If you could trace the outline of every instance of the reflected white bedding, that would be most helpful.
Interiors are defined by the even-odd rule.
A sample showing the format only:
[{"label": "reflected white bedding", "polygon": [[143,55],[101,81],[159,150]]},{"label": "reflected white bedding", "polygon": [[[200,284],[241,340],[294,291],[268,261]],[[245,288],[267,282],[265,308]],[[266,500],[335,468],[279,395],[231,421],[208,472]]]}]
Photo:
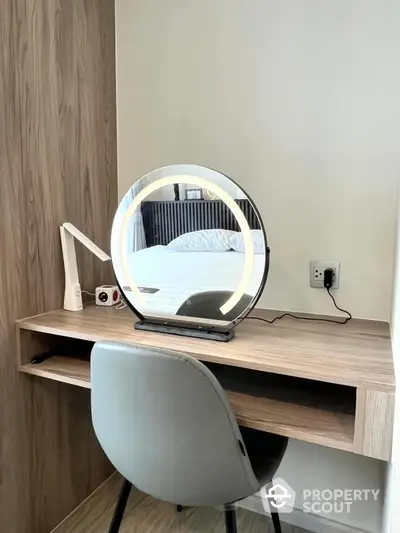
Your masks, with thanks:
[{"label": "reflected white bedding", "polygon": [[[139,287],[156,288],[160,290],[153,294],[143,294],[145,300],[138,306],[132,293],[128,291],[126,295],[135,307],[140,307],[143,314],[150,313],[154,315],[174,315],[185,300],[195,293],[212,290],[226,290],[235,291],[243,273],[244,254],[235,251],[221,252],[176,252],[164,246],[156,246],[150,248],[131,253],[128,259],[133,279]],[[246,291],[247,294],[254,295],[259,287],[262,278],[265,262],[265,254],[254,255],[254,267],[252,279]],[[117,276],[121,280],[122,276]]]}]

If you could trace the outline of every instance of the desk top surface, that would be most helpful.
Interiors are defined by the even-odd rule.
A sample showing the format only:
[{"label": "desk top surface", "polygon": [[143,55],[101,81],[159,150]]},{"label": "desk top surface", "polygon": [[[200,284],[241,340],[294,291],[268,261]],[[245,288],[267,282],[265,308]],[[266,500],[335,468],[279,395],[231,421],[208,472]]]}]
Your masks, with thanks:
[{"label": "desk top surface", "polygon": [[[101,340],[126,342],[138,345],[152,346],[189,353],[200,360],[268,372],[380,391],[395,392],[395,379],[389,325],[383,322],[354,319],[345,325],[284,318],[271,325],[255,320],[246,320],[237,327],[235,338],[227,343],[135,330],[134,323],[138,318],[128,309],[121,310],[90,305],[78,313],[60,310],[20,320],[17,324],[20,329],[24,329],[96,342]],[[272,317],[274,312],[256,311],[256,315]]]}]

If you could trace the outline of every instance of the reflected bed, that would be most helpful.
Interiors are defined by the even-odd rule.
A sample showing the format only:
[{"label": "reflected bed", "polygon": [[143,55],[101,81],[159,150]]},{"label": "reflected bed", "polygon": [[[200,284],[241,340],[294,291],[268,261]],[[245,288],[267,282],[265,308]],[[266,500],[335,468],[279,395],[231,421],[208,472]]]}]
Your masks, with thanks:
[{"label": "reflected bed", "polygon": [[[141,311],[144,315],[153,314],[156,307],[163,310],[162,314],[175,315],[182,303],[195,293],[204,291],[217,290],[235,291],[243,271],[244,254],[235,251],[221,252],[177,252],[160,245],[130,253],[129,258],[130,268],[138,287],[154,289],[160,289],[152,294],[144,294],[145,300],[141,306]],[[265,258],[264,254],[254,255],[254,274],[252,278],[252,282],[247,289],[248,294],[256,294],[263,275],[265,264]],[[126,297],[131,297],[131,291],[124,286]],[[175,280],[179,280],[178,285]]]}]

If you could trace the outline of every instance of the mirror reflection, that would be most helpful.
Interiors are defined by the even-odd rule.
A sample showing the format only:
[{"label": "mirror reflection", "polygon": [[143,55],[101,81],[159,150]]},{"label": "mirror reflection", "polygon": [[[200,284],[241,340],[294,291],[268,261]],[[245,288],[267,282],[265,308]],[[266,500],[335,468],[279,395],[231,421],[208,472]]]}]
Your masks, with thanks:
[{"label": "mirror reflection", "polygon": [[[266,238],[258,215],[251,201],[242,190],[229,178],[215,171],[191,165],[176,165],[157,170],[142,178],[128,191],[118,207],[113,226],[111,247],[113,264],[116,277],[127,303],[145,317],[154,317],[195,322],[221,323],[228,324],[251,309],[265,281],[268,269],[268,258]],[[236,293],[243,279],[246,263],[245,258],[246,240],[236,217],[227,203],[236,204],[247,223],[253,249],[246,283],[239,300],[229,309],[220,310]],[[135,210],[131,210],[135,200],[139,202]],[[161,185],[167,177],[168,184]]]}]

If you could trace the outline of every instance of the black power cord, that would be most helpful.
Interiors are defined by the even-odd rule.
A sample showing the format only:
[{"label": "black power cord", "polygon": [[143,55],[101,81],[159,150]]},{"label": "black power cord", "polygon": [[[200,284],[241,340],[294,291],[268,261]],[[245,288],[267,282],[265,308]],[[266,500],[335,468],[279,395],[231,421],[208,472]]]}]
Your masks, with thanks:
[{"label": "black power cord", "polygon": [[327,288],[327,291],[332,300],[334,305],[336,309],[348,315],[344,320],[343,322],[339,322],[337,323],[345,324],[350,320],[353,318],[351,313],[349,311],[342,308],[338,306],[334,297],[330,291],[330,288]]},{"label": "black power cord", "polygon": [[334,273],[332,269],[326,269],[324,272],[324,287],[332,300],[334,305],[336,309],[348,315],[343,321],[324,318],[309,317],[305,317],[297,316],[291,313],[284,313],[270,320],[264,318],[253,316],[249,316],[245,319],[249,319],[258,320],[270,324],[285,317],[290,317],[299,320],[317,321],[326,322],[342,325],[346,324],[348,322],[353,318],[350,312],[338,306],[335,299],[330,290],[333,284],[334,277]]}]

